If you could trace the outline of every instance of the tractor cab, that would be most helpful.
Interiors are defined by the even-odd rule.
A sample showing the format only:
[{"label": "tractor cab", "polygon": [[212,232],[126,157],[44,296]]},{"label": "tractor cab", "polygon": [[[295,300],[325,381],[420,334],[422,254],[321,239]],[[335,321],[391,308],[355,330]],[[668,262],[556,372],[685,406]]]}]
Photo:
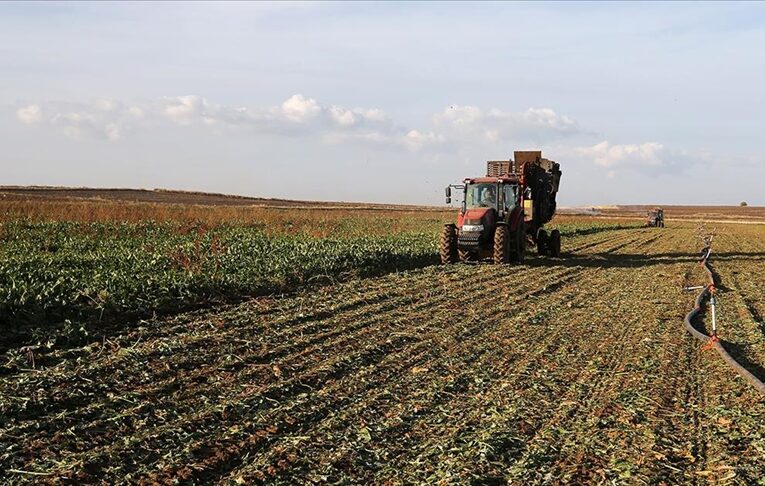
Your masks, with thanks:
[{"label": "tractor cab", "polygon": [[465,186],[462,211],[477,208],[490,208],[495,210],[503,217],[518,205],[519,187],[517,181],[506,179],[495,179],[486,181],[482,180],[487,178],[482,178],[478,179],[466,179]]}]

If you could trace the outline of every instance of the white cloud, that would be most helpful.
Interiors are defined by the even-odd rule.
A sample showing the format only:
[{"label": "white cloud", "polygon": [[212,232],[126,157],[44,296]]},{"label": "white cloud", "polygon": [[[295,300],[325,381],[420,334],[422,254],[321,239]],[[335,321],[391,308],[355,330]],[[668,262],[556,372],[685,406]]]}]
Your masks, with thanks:
[{"label": "white cloud", "polygon": [[285,117],[293,121],[303,123],[319,115],[322,110],[318,103],[312,98],[306,98],[300,94],[296,94],[291,97],[282,103],[281,110]]},{"label": "white cloud", "polygon": [[39,105],[34,104],[25,107],[19,108],[16,113],[18,120],[25,124],[35,124],[39,123],[42,119],[42,113],[41,109]]},{"label": "white cloud", "polygon": [[164,115],[173,121],[181,125],[187,125],[194,122],[197,119],[204,116],[204,108],[206,104],[206,100],[198,96],[190,95],[185,95],[172,98],[165,98]]},{"label": "white cloud", "polygon": [[382,122],[387,120],[387,116],[385,114],[383,110],[375,108],[369,109],[364,110],[360,109],[359,112],[362,113],[364,118],[368,120],[378,122]]},{"label": "white cloud", "polygon": [[37,104],[18,109],[17,116],[22,123],[32,124],[36,123],[58,128],[66,135],[77,139],[90,136],[114,142],[122,140],[136,127],[169,123],[181,127],[194,126],[207,126],[217,131],[230,130],[248,130],[276,136],[318,136],[327,143],[356,142],[386,145],[392,148],[403,148],[414,151],[443,142],[443,136],[435,133],[416,130],[394,124],[380,108],[347,108],[337,105],[324,105],[312,98],[296,93],[277,106],[262,108],[235,107],[216,104],[198,95],[186,95],[136,103],[124,103],[116,100],[98,99],[91,103],[53,102],[46,104],[44,112],[51,114],[44,117],[42,108]]},{"label": "white cloud", "polygon": [[447,123],[459,128],[473,129],[485,116],[480,109],[474,106],[465,106],[453,105],[444,110],[443,113],[435,115],[433,120],[437,123]]},{"label": "white cloud", "polygon": [[333,120],[340,125],[345,126],[351,126],[356,122],[356,118],[351,110],[348,110],[338,106],[333,106],[329,108],[329,112]]},{"label": "white cloud", "polygon": [[408,132],[404,138],[404,144],[411,150],[417,151],[427,145],[439,144],[444,142],[444,136],[431,132],[423,133],[413,129]]},{"label": "white cloud", "polygon": [[542,141],[582,132],[575,120],[570,117],[558,114],[550,108],[530,108],[525,111],[517,112],[511,112],[493,108],[485,111],[475,106],[452,105],[440,113],[434,115],[433,120],[436,126],[443,127],[452,131],[455,138],[462,138],[471,137],[499,143],[503,140],[537,140]]},{"label": "white cloud", "polygon": [[340,144],[352,142],[357,142],[399,148],[403,148],[415,152],[429,146],[434,146],[444,142],[443,136],[432,132],[423,133],[416,130],[410,130],[409,132],[403,133],[387,133],[379,131],[360,131],[356,132],[350,131],[335,131],[327,133],[323,138],[324,142],[330,144]]},{"label": "white cloud", "polygon": [[75,139],[81,139],[86,137],[99,138],[110,141],[116,141],[121,140],[126,132],[130,131],[129,119],[134,119],[138,113],[132,108],[126,109],[121,103],[112,100],[100,99],[88,104],[61,102],[52,102],[46,103],[44,108],[37,104],[17,109],[17,117],[21,123],[51,127],[61,131],[66,136]]},{"label": "white cloud", "polygon": [[653,167],[658,167],[666,164],[665,158],[666,152],[662,144],[654,142],[648,142],[640,144],[625,144],[621,145],[617,144],[613,145],[607,141],[603,141],[590,147],[577,148],[576,152],[581,156],[593,159],[596,164],[607,168],[622,166]]},{"label": "white cloud", "polygon": [[[546,127],[564,133],[572,133],[580,131],[577,124],[572,118],[564,115],[559,115],[550,108],[529,108],[527,111],[523,112],[522,117],[524,121],[535,127]],[[508,116],[513,119],[514,114],[502,114],[499,116]]]}]

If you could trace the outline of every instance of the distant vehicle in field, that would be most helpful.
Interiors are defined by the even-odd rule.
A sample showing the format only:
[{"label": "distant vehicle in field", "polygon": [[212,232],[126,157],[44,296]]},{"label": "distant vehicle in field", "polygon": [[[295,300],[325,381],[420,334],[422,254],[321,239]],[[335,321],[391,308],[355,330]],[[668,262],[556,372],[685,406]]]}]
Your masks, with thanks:
[{"label": "distant vehicle in field", "polygon": [[646,223],[648,227],[664,227],[664,216],[662,208],[657,208],[653,210],[649,210]]},{"label": "distant vehicle in field", "polygon": [[444,227],[440,242],[440,256],[443,264],[470,261],[491,257],[495,263],[523,262],[528,244],[535,245],[540,255],[561,256],[561,238],[558,229],[549,233],[542,227],[554,217],[556,206],[556,197],[562,172],[558,163],[542,158],[541,151],[515,151],[514,160],[498,161],[487,161],[487,172],[485,177],[466,178],[463,184],[451,185],[446,188],[446,202],[451,203],[451,189],[455,188],[463,191],[463,202],[455,224],[449,224]]}]

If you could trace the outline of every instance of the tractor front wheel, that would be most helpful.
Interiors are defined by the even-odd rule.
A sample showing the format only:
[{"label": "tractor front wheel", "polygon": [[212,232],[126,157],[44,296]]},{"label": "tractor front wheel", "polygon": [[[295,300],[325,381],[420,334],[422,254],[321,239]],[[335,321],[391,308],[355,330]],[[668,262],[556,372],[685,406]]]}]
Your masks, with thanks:
[{"label": "tractor front wheel", "polygon": [[493,255],[494,263],[499,264],[505,264],[510,262],[509,253],[509,232],[507,226],[498,226],[495,231],[494,240],[494,248]]},{"label": "tractor front wheel", "polygon": [[559,230],[556,229],[551,232],[550,239],[550,252],[551,256],[556,257],[560,257],[561,253],[561,236]]},{"label": "tractor front wheel", "polygon": [[478,256],[476,252],[468,250],[458,250],[459,261],[464,262],[473,262],[478,260]]},{"label": "tractor front wheel", "polygon": [[452,224],[448,225],[445,225],[442,232],[440,242],[440,256],[442,264],[450,264],[457,263],[458,260],[456,226]]}]

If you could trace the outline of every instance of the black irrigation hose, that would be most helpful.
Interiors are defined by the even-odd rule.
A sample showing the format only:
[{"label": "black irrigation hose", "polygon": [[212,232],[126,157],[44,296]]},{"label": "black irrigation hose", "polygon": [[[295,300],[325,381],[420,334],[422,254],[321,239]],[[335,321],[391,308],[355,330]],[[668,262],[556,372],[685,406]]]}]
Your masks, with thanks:
[{"label": "black irrigation hose", "polygon": [[711,253],[711,248],[705,248],[703,252],[704,256],[701,261],[701,263],[707,274],[709,283],[700,293],[696,299],[695,308],[688,313],[685,318],[684,323],[689,333],[701,341],[707,343],[714,348],[723,359],[729,365],[741,376],[745,379],[760,392],[765,394],[765,384],[728,354],[716,335],[710,336],[703,333],[696,329],[692,324],[693,319],[701,312],[706,302],[712,295],[713,290],[716,283],[716,277],[713,270],[709,264],[709,257]]}]

